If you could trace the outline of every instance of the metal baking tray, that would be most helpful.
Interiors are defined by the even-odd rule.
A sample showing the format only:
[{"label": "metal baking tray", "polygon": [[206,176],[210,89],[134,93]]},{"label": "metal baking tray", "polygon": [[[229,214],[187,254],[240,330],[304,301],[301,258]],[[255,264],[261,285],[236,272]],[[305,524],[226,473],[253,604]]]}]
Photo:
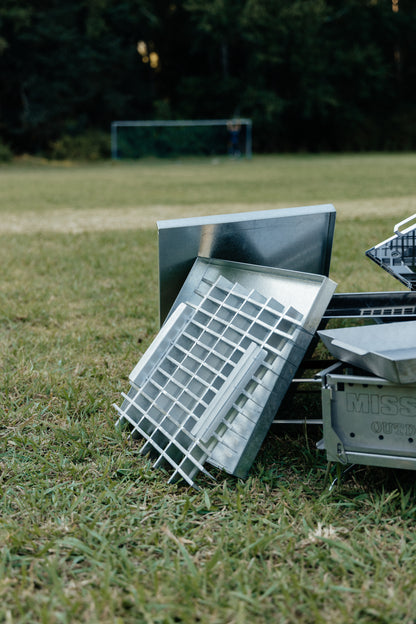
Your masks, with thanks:
[{"label": "metal baking tray", "polygon": [[157,223],[159,244],[159,276],[160,318],[161,325],[169,312],[195,260],[199,256],[312,273],[327,276],[329,272],[336,213],[335,208],[331,204],[200,217],[160,221]]},{"label": "metal baking tray", "polygon": [[[197,258],[171,313],[150,347],[130,374],[131,388],[120,407],[115,406],[119,414],[119,424],[130,423],[133,436],[140,435],[147,440],[141,452],[150,452],[158,457],[155,465],[165,462],[175,469],[170,481],[182,477],[193,486],[195,477],[206,461],[239,477],[245,477],[271,424],[276,411],[301,361],[336,285],[326,277],[210,259]],[[283,301],[270,297],[270,291],[278,293]],[[253,287],[258,284],[269,295],[263,294]]]},{"label": "metal baking tray", "polygon": [[208,271],[198,287],[199,305],[180,304],[165,323],[155,340],[130,374],[131,391],[125,397],[121,407],[115,406],[120,416],[119,423],[131,424],[133,436],[139,435],[148,440],[141,450],[158,456],[155,466],[165,462],[175,469],[169,481],[181,477],[193,486],[195,477],[207,460],[232,473],[247,468],[247,450],[251,445],[251,436],[278,377],[285,380],[285,374],[293,374],[296,368],[290,359],[298,349],[294,342],[297,335],[303,331],[300,325],[302,315],[291,306],[287,309],[274,300]]},{"label": "metal baking tray", "polygon": [[370,325],[319,331],[318,333],[327,348],[334,357],[354,365],[395,383],[404,384],[416,382],[416,321],[404,321],[377,325]]},{"label": "metal baking tray", "polygon": [[366,251],[366,255],[411,290],[416,290],[416,223],[403,230],[400,229],[403,225],[416,220],[416,213],[394,226],[394,235],[370,249]]},{"label": "metal baking tray", "polygon": [[322,390],[323,439],[317,444],[318,448],[326,450],[327,460],[347,464],[359,464],[416,470],[416,384],[396,384],[341,362],[337,362],[329,368],[321,372]]},{"label": "metal baking tray", "polygon": [[[255,321],[247,331],[251,339],[255,341],[270,354],[272,344],[274,360],[270,367],[276,376],[271,390],[257,389],[263,407],[255,426],[238,458],[226,463],[221,445],[217,446],[207,461],[238,476],[245,477],[271,425],[278,409],[304,356],[336,287],[336,283],[324,276],[274,268],[200,257],[196,260],[192,269],[172,308],[172,312],[185,301],[190,305],[199,306],[204,295],[204,282],[213,282],[221,276],[250,291],[257,291],[264,299],[256,303],[257,309],[253,310]],[[276,318],[273,336],[270,342],[257,332],[258,321],[265,322],[268,317],[263,309],[270,299],[278,303],[278,308],[273,309]]]},{"label": "metal baking tray", "polygon": [[329,278],[323,275],[267,266],[260,266],[241,262],[229,261],[214,258],[198,257],[194,262],[192,269],[170,310],[170,315],[180,303],[186,302],[198,304],[201,299],[199,286],[207,276],[210,280],[215,276],[222,276],[233,282],[237,282],[246,289],[255,290],[265,297],[275,299],[283,306],[288,308],[292,307],[299,312],[302,317],[302,329],[313,335],[317,328],[321,319],[336,288],[337,284]]}]

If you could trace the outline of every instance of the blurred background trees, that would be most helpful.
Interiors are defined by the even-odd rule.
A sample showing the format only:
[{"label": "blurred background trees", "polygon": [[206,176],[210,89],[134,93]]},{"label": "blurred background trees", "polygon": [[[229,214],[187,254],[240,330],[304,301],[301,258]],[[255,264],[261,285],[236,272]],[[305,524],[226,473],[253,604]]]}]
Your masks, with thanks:
[{"label": "blurred background trees", "polygon": [[100,144],[100,133],[108,133],[111,120],[251,117],[253,121],[255,151],[387,150],[416,149],[416,4],[411,0],[214,0],[3,0],[0,9],[0,138],[16,152],[60,153],[69,137],[91,137]]}]

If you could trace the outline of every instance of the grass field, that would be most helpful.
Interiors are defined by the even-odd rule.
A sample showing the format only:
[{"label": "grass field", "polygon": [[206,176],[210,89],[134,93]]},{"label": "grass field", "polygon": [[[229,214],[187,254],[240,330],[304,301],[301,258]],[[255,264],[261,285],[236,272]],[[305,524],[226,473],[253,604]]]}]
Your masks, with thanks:
[{"label": "grass field", "polygon": [[139,455],[140,445],[114,429],[116,415],[112,405],[128,387],[127,376],[158,330],[156,219],[333,202],[338,211],[331,272],[339,291],[400,290],[400,284],[364,257],[365,250],[391,235],[394,224],[416,212],[416,154],[386,155],[295,156],[255,157],[251,162],[222,160],[151,161],[90,165],[44,163],[26,159],[0,167],[0,430],[0,501],[0,623],[172,623],[233,624],[250,622],[408,624],[416,622],[416,495],[415,472],[357,467],[330,492],[324,482],[326,463],[322,452],[315,451],[316,430],[273,431],[268,437],[246,482],[216,472],[217,484],[201,480],[201,492],[166,483],[167,475],[151,468],[151,462]]}]

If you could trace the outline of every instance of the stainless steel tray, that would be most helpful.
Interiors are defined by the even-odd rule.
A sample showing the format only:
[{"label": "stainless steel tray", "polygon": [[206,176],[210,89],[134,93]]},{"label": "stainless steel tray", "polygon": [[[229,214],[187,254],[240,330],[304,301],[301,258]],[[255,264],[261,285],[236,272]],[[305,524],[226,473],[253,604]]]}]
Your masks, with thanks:
[{"label": "stainless steel tray", "polygon": [[122,407],[115,406],[120,416],[119,423],[129,423],[133,429],[132,436],[140,435],[148,441],[141,450],[158,456],[156,465],[166,461],[174,470],[171,480],[181,477],[194,486],[194,478],[207,460],[233,473],[244,465],[247,471],[247,450],[253,432],[279,375],[293,374],[297,367],[290,359],[297,348],[292,339],[302,330],[299,321],[302,315],[291,307],[287,310],[275,301],[212,273],[205,276],[199,287],[200,300],[198,305],[180,304],[166,322],[150,347],[130,374],[131,391],[124,398]]},{"label": "stainless steel tray", "polygon": [[331,354],[338,359],[352,364],[390,381],[403,384],[416,382],[416,320],[368,326],[363,326],[320,331],[318,333]]},{"label": "stainless steel tray", "polygon": [[[278,409],[304,356],[336,287],[335,283],[327,277],[313,274],[215,259],[200,258],[196,260],[192,269],[172,308],[172,312],[185,301],[190,305],[199,306],[205,294],[205,282],[212,283],[221,276],[252,292],[257,291],[263,298],[256,302],[257,308],[249,312],[262,323],[269,323],[276,328],[266,340],[263,333],[257,330],[258,323],[254,322],[247,331],[251,339],[255,341],[273,357],[270,368],[275,377],[271,389],[257,388],[257,396],[263,407],[255,426],[244,444],[239,446],[239,456],[227,460],[220,444],[216,447],[207,461],[228,471],[237,476],[244,477],[250,468],[271,425]],[[274,299],[273,310],[276,320],[266,321],[269,317],[262,308]]]},{"label": "stainless steel tray", "polygon": [[[166,461],[174,470],[171,481],[181,477],[193,486],[196,473],[208,462],[240,477],[246,476],[268,430],[278,407],[302,359],[336,285],[326,277],[203,258],[197,258],[172,311],[155,340],[130,374],[131,388],[120,407],[115,406],[120,416],[119,423],[129,423],[133,430],[132,435],[139,435],[148,440],[141,451],[158,455],[156,465]],[[270,292],[280,295],[282,302],[272,298]],[[258,284],[267,295],[253,287]]]}]

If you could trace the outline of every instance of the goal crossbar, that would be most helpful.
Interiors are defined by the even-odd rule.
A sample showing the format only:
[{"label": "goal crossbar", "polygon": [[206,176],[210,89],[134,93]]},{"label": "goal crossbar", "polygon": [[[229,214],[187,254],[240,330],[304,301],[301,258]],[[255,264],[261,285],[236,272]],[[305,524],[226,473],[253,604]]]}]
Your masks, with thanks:
[{"label": "goal crossbar", "polygon": [[118,144],[117,129],[123,127],[168,127],[213,126],[226,126],[230,123],[237,123],[241,126],[246,126],[245,149],[246,158],[251,158],[252,154],[252,120],[247,118],[232,119],[200,120],[165,120],[151,121],[145,120],[117,121],[111,122],[111,149],[112,159],[118,160]]}]

